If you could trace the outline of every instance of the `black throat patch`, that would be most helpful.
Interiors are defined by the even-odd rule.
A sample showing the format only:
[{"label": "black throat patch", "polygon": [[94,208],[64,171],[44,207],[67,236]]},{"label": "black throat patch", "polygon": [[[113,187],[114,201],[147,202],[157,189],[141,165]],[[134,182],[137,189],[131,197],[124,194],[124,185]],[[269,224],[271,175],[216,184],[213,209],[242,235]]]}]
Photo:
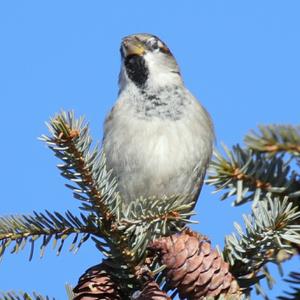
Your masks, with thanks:
[{"label": "black throat patch", "polygon": [[149,72],[144,59],[142,56],[136,55],[131,55],[126,57],[124,63],[128,76],[136,85],[141,87],[144,86],[144,85],[148,78]]}]

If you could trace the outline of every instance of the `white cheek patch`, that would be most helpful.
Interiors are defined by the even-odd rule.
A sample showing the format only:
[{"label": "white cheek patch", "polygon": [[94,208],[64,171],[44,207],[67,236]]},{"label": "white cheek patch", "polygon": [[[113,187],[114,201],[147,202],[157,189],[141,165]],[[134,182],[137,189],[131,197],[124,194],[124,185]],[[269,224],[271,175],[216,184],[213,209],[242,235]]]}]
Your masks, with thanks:
[{"label": "white cheek patch", "polygon": [[172,57],[168,57],[166,54],[159,52],[148,52],[145,56],[146,63],[149,70],[149,77],[147,83],[148,87],[152,87],[178,84],[182,82],[180,75],[178,73],[178,68],[176,63]]}]

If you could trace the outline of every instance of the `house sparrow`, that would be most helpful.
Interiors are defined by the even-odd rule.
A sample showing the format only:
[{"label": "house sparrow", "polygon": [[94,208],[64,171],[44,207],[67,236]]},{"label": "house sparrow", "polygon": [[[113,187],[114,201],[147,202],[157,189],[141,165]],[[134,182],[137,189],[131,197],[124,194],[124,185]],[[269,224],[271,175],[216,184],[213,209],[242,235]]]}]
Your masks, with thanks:
[{"label": "house sparrow", "polygon": [[119,79],[119,95],[116,103],[107,117],[105,122],[103,146],[107,161],[107,168],[111,169],[118,182],[118,189],[125,205],[140,197],[169,197],[175,195],[187,196],[189,203],[196,201],[202,186],[206,170],[211,157],[214,137],[213,127],[210,117],[206,111],[184,85],[176,60],[164,42],[154,35],[146,34],[134,34],[123,38],[121,45],[122,64]]}]

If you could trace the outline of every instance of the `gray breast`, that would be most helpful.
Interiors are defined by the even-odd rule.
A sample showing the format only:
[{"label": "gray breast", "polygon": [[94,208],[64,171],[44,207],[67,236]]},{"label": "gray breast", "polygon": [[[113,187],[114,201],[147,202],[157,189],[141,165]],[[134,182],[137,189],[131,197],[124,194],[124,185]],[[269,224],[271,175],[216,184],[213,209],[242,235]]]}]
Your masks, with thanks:
[{"label": "gray breast", "polygon": [[139,99],[124,99],[120,98],[119,102],[108,118],[105,125],[104,150],[107,157],[107,167],[112,170],[118,181],[119,190],[125,202],[129,202],[137,197],[168,196],[179,194],[183,195],[192,194],[196,196],[201,186],[207,165],[211,155],[213,134],[208,115],[198,102],[189,93],[180,93],[177,89],[172,92],[167,91],[159,98],[148,93]]},{"label": "gray breast", "polygon": [[187,106],[190,102],[190,99],[185,95],[184,90],[178,87],[167,87],[154,92],[145,90],[141,91],[141,96],[139,100],[135,104],[136,111],[137,117],[142,118],[147,118],[156,117],[164,119],[179,120],[183,115],[186,104]]}]

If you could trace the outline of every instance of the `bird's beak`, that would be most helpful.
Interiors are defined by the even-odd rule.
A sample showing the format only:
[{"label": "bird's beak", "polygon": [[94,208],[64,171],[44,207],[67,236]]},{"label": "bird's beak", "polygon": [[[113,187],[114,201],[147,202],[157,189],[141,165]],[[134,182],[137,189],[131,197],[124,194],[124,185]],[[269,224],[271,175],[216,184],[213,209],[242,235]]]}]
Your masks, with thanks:
[{"label": "bird's beak", "polygon": [[124,57],[126,57],[132,55],[136,55],[141,56],[145,53],[145,49],[143,44],[137,38],[133,37],[127,37],[126,39],[125,37],[122,43],[122,50]]}]

